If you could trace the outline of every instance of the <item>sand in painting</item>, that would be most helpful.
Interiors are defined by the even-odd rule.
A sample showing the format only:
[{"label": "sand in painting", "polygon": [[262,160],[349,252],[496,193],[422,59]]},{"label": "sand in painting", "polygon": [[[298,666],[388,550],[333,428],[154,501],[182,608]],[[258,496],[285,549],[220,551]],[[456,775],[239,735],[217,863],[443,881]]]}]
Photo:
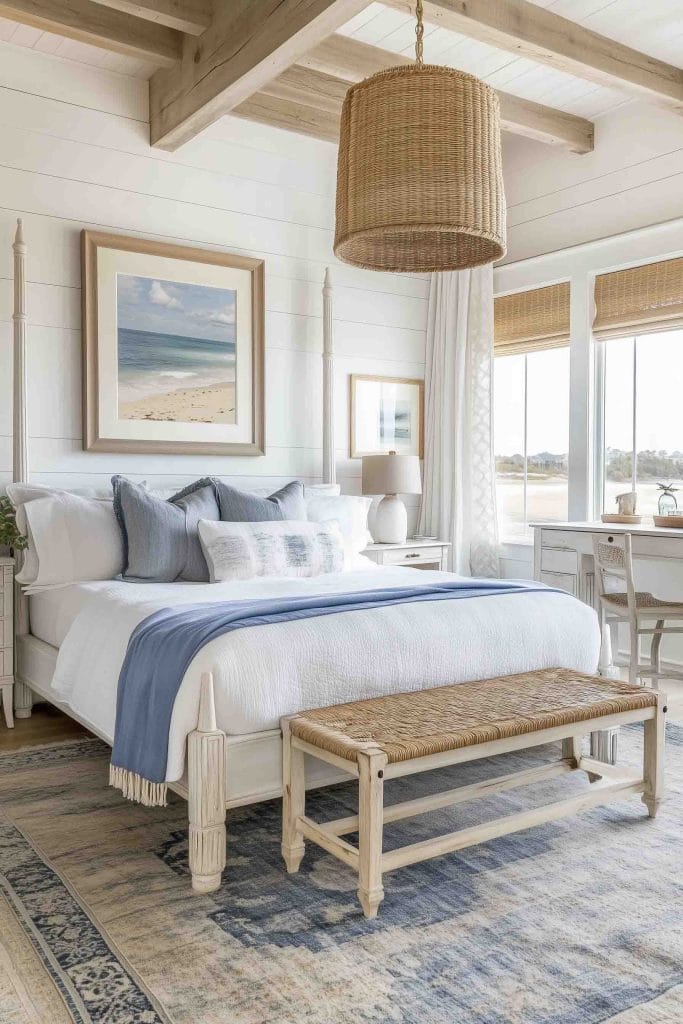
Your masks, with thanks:
[{"label": "sand in painting", "polygon": [[236,424],[236,397],[235,294],[233,290],[118,274],[117,290],[118,320],[118,414],[120,419]]},{"label": "sand in painting", "polygon": [[215,384],[192,388],[183,388],[167,393],[150,396],[139,400],[119,405],[119,416],[123,419],[137,419],[190,422],[235,423],[235,386],[233,382],[226,384]]}]

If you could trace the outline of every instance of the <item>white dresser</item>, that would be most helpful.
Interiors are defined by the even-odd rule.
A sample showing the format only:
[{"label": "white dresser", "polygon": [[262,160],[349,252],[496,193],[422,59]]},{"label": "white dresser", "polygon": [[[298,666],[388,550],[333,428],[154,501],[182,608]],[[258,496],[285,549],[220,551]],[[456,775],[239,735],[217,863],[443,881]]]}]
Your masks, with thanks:
[{"label": "white dresser", "polygon": [[415,568],[440,569],[447,572],[450,543],[434,540],[417,540],[409,538],[404,544],[371,544],[363,551],[364,555],[381,565],[404,565]]},{"label": "white dresser", "polygon": [[662,528],[646,523],[641,525],[607,524],[600,522],[564,522],[560,523],[534,523],[534,577],[538,580],[568,592],[594,607],[598,607],[597,596],[595,591],[592,546],[592,534],[599,533],[608,541],[627,532],[631,534],[634,559],[671,560],[683,561],[683,530]]},{"label": "white dresser", "polygon": [[7,727],[12,728],[14,724],[13,717],[13,689],[14,685],[13,666],[13,585],[14,564],[13,559],[6,557],[0,557],[0,687],[2,694],[2,702],[5,720]]}]

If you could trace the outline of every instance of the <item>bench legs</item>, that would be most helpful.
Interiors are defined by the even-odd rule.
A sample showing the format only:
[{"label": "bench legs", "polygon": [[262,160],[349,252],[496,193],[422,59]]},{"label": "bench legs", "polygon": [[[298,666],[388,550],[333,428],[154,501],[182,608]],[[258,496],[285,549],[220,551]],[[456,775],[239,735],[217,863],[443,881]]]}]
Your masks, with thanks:
[{"label": "bench legs", "polygon": [[562,740],[562,757],[571,760],[574,768],[578,768],[582,756],[583,738],[580,736],[572,736]]},{"label": "bench legs", "polygon": [[[387,756],[381,749],[372,747],[358,754],[359,792],[359,807],[358,822],[359,844],[357,855],[347,844],[329,837],[329,841],[343,847],[354,856],[352,862],[358,871],[359,881],[358,896],[366,918],[374,918],[384,895],[382,880],[382,849],[384,814],[383,796],[384,770],[387,764]],[[304,835],[300,825],[303,819],[305,829],[314,825],[305,815],[305,772],[303,751],[291,743],[289,718],[283,718],[281,722],[283,737],[283,789],[282,854],[288,873],[297,873],[305,851]],[[319,829],[314,833],[318,841],[324,838],[324,830]]]},{"label": "bench legs", "polygon": [[[345,764],[341,757],[291,735],[291,720],[283,719],[283,826],[282,853],[289,873],[298,872],[307,838],[358,872],[358,897],[366,918],[374,918],[384,897],[383,873],[449,853],[607,803],[613,798],[639,793],[653,818],[663,798],[664,749],[666,697],[657,691],[655,708],[633,709],[585,721],[585,733],[594,732],[605,720],[621,725],[644,722],[643,773],[624,770],[582,755],[581,735],[561,736],[561,726],[539,731],[532,746],[562,738],[562,759],[384,808],[384,780],[523,748],[527,736],[511,737],[478,744],[474,758],[464,756],[460,749],[389,765],[385,751],[371,743],[360,745],[354,751],[356,761],[348,760],[348,772],[359,776],[359,814],[319,824],[305,815],[304,752],[338,766]],[[586,772],[591,780],[600,778],[600,785],[583,789],[566,798],[525,811],[521,811],[383,853],[383,828],[385,824],[578,770]],[[359,839],[357,848],[341,838],[357,831]]]},{"label": "bench legs", "polygon": [[359,779],[359,883],[358,896],[366,918],[374,918],[384,895],[382,880],[382,849],[384,809],[383,803],[384,770],[387,763],[387,755],[379,749],[358,754]]},{"label": "bench legs", "polygon": [[657,693],[657,713],[655,717],[644,722],[643,776],[645,784],[645,790],[642,796],[642,801],[646,805],[650,818],[655,817],[663,798],[664,774],[665,728],[665,695]]},{"label": "bench legs", "polygon": [[297,873],[305,851],[303,835],[297,828],[297,819],[305,814],[305,786],[304,755],[302,751],[292,746],[290,737],[289,720],[285,717],[282,721],[283,745],[283,802],[282,855],[289,873]]}]

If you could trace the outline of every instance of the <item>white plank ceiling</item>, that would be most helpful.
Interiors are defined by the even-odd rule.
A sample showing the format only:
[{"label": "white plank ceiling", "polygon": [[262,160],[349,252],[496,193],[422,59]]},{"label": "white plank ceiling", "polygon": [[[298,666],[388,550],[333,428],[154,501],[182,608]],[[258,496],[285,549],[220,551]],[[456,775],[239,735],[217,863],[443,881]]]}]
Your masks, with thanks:
[{"label": "white plank ceiling", "polygon": [[[424,49],[425,61],[448,65],[468,72],[507,92],[588,118],[593,119],[629,101],[629,97],[619,91],[594,84],[447,30],[426,24]],[[531,0],[536,4],[622,43],[678,66],[683,64],[683,0]],[[342,32],[364,42],[407,55],[414,55],[414,19],[374,1],[362,12],[344,26]]]},{"label": "white plank ceiling", "polygon": [[[425,29],[425,59],[430,62],[441,63],[467,71],[510,93],[592,119],[628,102],[629,98],[618,90],[602,87],[446,30],[427,25]],[[683,0],[532,0],[537,4],[627,45],[678,66],[683,65]],[[154,65],[0,18],[0,40],[137,78],[150,78]],[[414,50],[414,18],[372,1],[366,9],[345,25],[341,31],[362,41],[402,54],[412,54]]]},{"label": "white plank ceiling", "polygon": [[129,76],[148,79],[155,70],[155,64],[116,53],[29,26],[20,24],[0,16],[0,40],[19,46],[54,55],[67,60],[105,69]]}]

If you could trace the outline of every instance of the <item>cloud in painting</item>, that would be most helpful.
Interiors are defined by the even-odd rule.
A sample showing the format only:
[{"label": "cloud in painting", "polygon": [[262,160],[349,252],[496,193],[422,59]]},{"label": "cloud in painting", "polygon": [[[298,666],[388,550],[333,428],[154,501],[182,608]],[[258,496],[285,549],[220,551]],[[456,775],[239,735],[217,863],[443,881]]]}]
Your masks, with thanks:
[{"label": "cloud in painting", "polygon": [[210,318],[210,322],[218,324],[223,324],[234,325],[235,321],[235,310],[233,305],[232,310],[213,314]]},{"label": "cloud in painting", "polygon": [[150,300],[154,305],[158,305],[166,307],[170,309],[181,309],[182,305],[178,300],[168,293],[168,292],[158,280],[152,280],[149,295]]},{"label": "cloud in painting", "polygon": [[234,345],[236,326],[236,290],[200,284],[133,275],[117,274],[117,323],[120,328],[173,336],[204,339],[223,342]]}]

